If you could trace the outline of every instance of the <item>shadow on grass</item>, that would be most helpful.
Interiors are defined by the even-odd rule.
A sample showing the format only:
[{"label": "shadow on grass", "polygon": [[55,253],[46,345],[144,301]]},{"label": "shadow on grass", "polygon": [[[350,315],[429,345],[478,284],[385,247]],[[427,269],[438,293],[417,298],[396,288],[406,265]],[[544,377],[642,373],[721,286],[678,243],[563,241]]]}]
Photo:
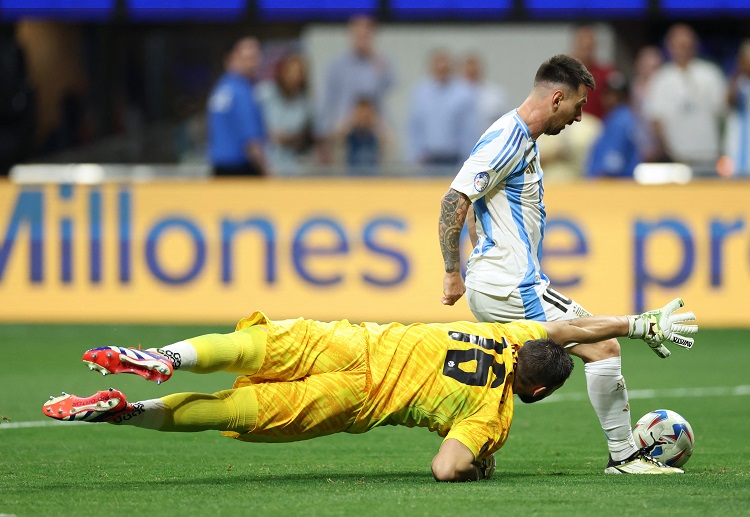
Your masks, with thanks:
[{"label": "shadow on grass", "polygon": [[[230,473],[223,476],[197,476],[178,478],[171,476],[167,479],[144,479],[137,481],[118,481],[117,485],[123,489],[132,488],[142,489],[148,487],[160,488],[165,487],[172,489],[177,485],[182,486],[245,486],[255,484],[263,485],[283,483],[310,487],[311,483],[350,485],[402,483],[411,483],[415,485],[432,484],[438,485],[429,472],[404,470],[380,473],[345,473],[341,472],[321,473],[280,473],[264,472],[256,474],[243,473],[238,475]],[[534,478],[541,480],[548,477],[581,477],[580,474],[565,472],[540,473],[536,472],[502,472],[494,474],[493,482],[509,483]],[[95,490],[96,483],[91,480],[72,480],[68,482],[42,483],[35,487],[25,486],[24,491],[48,491],[76,489],[83,486]]]}]

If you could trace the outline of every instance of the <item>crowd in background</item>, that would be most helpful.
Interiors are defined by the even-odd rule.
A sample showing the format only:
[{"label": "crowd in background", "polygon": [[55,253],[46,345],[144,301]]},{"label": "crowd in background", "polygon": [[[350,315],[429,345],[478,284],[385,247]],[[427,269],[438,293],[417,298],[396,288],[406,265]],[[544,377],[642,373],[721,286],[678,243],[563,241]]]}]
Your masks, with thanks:
[{"label": "crowd in background", "polygon": [[[321,174],[378,175],[395,168],[415,174],[455,174],[483,132],[499,117],[514,108],[503,85],[485,80],[483,59],[475,53],[459,54],[448,48],[436,48],[430,53],[423,78],[412,86],[404,131],[397,132],[388,113],[388,98],[400,86],[392,57],[377,49],[375,20],[357,15],[348,22],[349,48],[326,64],[319,90],[312,93],[309,59],[297,45],[274,51],[254,37],[241,38],[228,49],[223,63],[223,75],[215,82],[199,117],[190,139],[203,139],[203,158],[217,175],[295,176]],[[646,162],[687,163],[696,173],[709,176],[750,176],[750,40],[738,44],[736,62],[722,67],[702,56],[700,36],[687,24],[678,23],[667,29],[662,45],[639,48],[632,63],[622,66],[597,60],[597,31],[593,25],[576,26],[568,49],[559,49],[581,60],[593,74],[598,87],[590,92],[582,120],[555,137],[541,136],[539,142],[545,175],[558,179],[630,177],[638,164]],[[28,159],[29,124],[34,115],[33,93],[24,79],[23,58],[17,47],[4,45],[0,57],[5,73],[0,111],[0,156],[4,173],[10,165]],[[80,98],[73,89],[60,100],[63,123],[81,119]],[[64,139],[78,139],[81,131],[71,131],[59,122],[60,130],[49,132],[43,144],[53,149]],[[122,125],[139,124],[124,115]],[[135,85],[137,77],[124,82]]]},{"label": "crowd in background", "polygon": [[[743,43],[738,53],[736,68],[728,79],[719,66],[699,57],[700,39],[690,25],[674,24],[664,37],[664,49],[648,45],[638,51],[630,78],[612,64],[597,61],[597,35],[594,25],[577,26],[568,53],[581,60],[593,74],[598,87],[590,92],[583,119],[558,136],[539,138],[545,174],[556,179],[632,177],[636,165],[645,162],[673,162],[689,164],[697,174],[750,175],[750,115],[747,101],[750,90],[750,42]],[[277,61],[273,78],[250,87],[265,121],[265,132],[255,137],[264,143],[265,154],[262,160],[248,155],[252,168],[265,174],[289,176],[300,174],[311,164],[327,166],[339,163],[351,174],[377,174],[391,136],[385,102],[396,80],[392,62],[375,48],[375,23],[368,17],[356,17],[349,22],[351,48],[328,65],[325,82],[319,100],[307,95],[306,59],[301,54],[290,54]],[[432,51],[426,76],[413,87],[402,160],[418,170],[454,174],[483,132],[499,117],[511,109],[501,85],[487,84],[482,77],[482,62],[477,55],[456,56],[443,48]],[[209,135],[219,135],[218,126],[209,124]],[[253,72],[247,74],[248,85],[253,83]],[[213,162],[221,174],[222,163]]]},{"label": "crowd in background", "polygon": [[[284,176],[298,175],[317,165],[317,169],[339,165],[350,175],[374,175],[382,172],[381,165],[394,137],[389,123],[384,103],[395,82],[395,69],[389,58],[378,51],[375,45],[375,23],[370,17],[356,16],[350,21],[348,27],[351,48],[328,64],[322,90],[316,102],[307,92],[307,68],[302,54],[290,53],[278,59],[273,77],[257,82],[258,59],[243,70],[232,63],[248,39],[239,41],[228,54],[225,77],[243,75],[253,92],[247,91],[245,97],[254,99],[265,120],[265,133],[253,136],[255,142],[263,141],[266,152],[263,158],[244,153],[247,172]],[[454,56],[446,49],[435,49],[430,57],[427,74],[412,90],[403,162],[424,172],[453,174],[470,152],[483,131],[510,108],[506,95],[501,86],[484,83],[481,59],[476,55]],[[233,122],[228,107],[223,115],[226,123],[220,122],[214,101],[222,91],[222,80],[213,91],[209,105],[209,152],[214,169],[220,174],[226,173],[228,163],[215,153],[227,143],[221,135],[229,124],[236,124],[235,135],[253,126],[252,117],[243,116]],[[234,164],[240,166],[247,143],[237,142]]]}]

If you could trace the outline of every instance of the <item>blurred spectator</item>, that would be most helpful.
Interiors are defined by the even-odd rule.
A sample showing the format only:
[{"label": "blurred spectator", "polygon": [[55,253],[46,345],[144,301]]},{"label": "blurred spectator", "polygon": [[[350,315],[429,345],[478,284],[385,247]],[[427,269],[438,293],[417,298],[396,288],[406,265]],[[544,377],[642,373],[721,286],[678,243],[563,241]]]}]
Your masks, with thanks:
[{"label": "blurred spectator", "polygon": [[652,122],[655,136],[666,159],[689,164],[698,172],[714,171],[719,155],[719,135],[721,119],[726,110],[726,85],[724,76],[718,66],[696,57],[699,41],[692,28],[683,24],[675,24],[668,30],[665,40],[671,62],[664,65],[654,75],[646,100],[645,111],[647,118]]},{"label": "blurred spectator", "polygon": [[537,144],[545,150],[540,156],[541,164],[544,171],[545,178],[554,181],[568,181],[577,180],[585,176],[586,163],[594,143],[601,133],[602,123],[599,118],[591,114],[587,114],[578,122],[568,127],[556,136],[542,134],[537,139]]},{"label": "blurred spectator", "polygon": [[731,109],[725,129],[724,151],[728,159],[729,169],[723,172],[730,175],[750,175],[750,39],[742,41],[737,58],[736,70],[730,81],[728,98]]},{"label": "blurred spectator", "polygon": [[484,80],[483,64],[479,56],[475,54],[469,54],[463,60],[463,77],[473,90],[472,95],[475,100],[477,107],[478,130],[476,136],[476,141],[488,127],[509,110],[509,104],[506,92],[499,86],[489,83]]},{"label": "blurred spectator", "polygon": [[282,58],[276,65],[273,80],[259,83],[257,96],[261,105],[268,134],[267,156],[270,173],[280,175],[298,175],[301,171],[301,156],[309,149],[312,142],[312,111],[307,95],[307,68],[303,57],[298,54],[291,54]]},{"label": "blurred spectator", "polygon": [[661,67],[664,61],[662,52],[658,47],[649,45],[640,48],[636,56],[634,64],[634,75],[631,84],[630,93],[632,103],[636,109],[644,103],[648,92],[650,83],[654,75]]},{"label": "blurred spectator", "polygon": [[266,167],[263,148],[265,137],[265,132],[260,107],[254,97],[252,80],[260,62],[260,46],[257,40],[247,36],[236,42],[226,57],[224,62],[225,72],[212,90],[208,103],[209,156],[216,175],[244,176],[262,176],[266,174]]},{"label": "blurred spectator", "polygon": [[7,175],[12,166],[25,160],[31,154],[35,124],[34,93],[29,83],[27,74],[25,57],[21,48],[16,41],[13,26],[1,26],[0,31],[0,176]]},{"label": "blurred spectator", "polygon": [[[205,107],[198,99],[185,96],[176,98],[176,105],[179,123],[174,129],[172,137],[176,159],[181,163],[204,163],[207,153],[207,137]],[[137,124],[132,124],[137,128]]]},{"label": "blurred spectator", "polygon": [[472,89],[463,81],[454,76],[451,58],[446,51],[438,50],[432,54],[430,62],[430,77],[424,79],[413,89],[408,124],[409,145],[408,154],[410,161],[433,167],[454,167],[462,162],[470,153],[476,140],[477,117],[475,100],[472,95]]},{"label": "blurred spectator", "polygon": [[600,177],[632,177],[635,167],[640,161],[640,156],[636,140],[639,126],[637,118],[630,104],[629,85],[624,75],[619,72],[612,72],[602,86],[603,92],[601,99],[605,110],[605,116],[602,122],[602,131],[598,139],[594,142],[589,159],[586,175],[591,178]]},{"label": "blurred spectator", "polygon": [[[615,69],[610,65],[599,62],[596,54],[598,45],[596,27],[589,24],[582,24],[575,28],[573,34],[571,55],[581,61],[591,73],[595,81],[597,86],[605,83],[607,76]],[[587,102],[583,107],[583,111],[593,115],[601,119],[604,114],[604,110],[601,99],[602,92],[602,88],[597,88],[589,91]]]},{"label": "blurred spectator", "polygon": [[92,93],[87,72],[84,63],[83,29],[78,26],[50,20],[27,20],[17,24],[17,35],[19,44],[23,47],[28,68],[29,80],[35,91],[36,117],[36,134],[35,138],[39,151],[43,154],[60,152],[88,141],[90,128],[87,103]]},{"label": "blurred spectator", "polygon": [[344,147],[348,172],[353,175],[377,175],[383,150],[386,140],[386,134],[384,124],[379,116],[374,104],[369,98],[360,98],[356,104],[349,117],[342,125],[339,131]]},{"label": "blurred spectator", "polygon": [[641,48],[637,54],[634,65],[635,71],[630,90],[631,104],[638,119],[639,127],[637,134],[637,142],[642,161],[655,161],[660,158],[661,149],[656,140],[651,123],[645,118],[644,105],[653,75],[663,65],[663,58],[661,50],[654,46],[646,46]]},{"label": "blurred spectator", "polygon": [[374,20],[367,16],[359,15],[352,18],[349,23],[349,33],[352,49],[332,61],[328,68],[321,100],[316,119],[316,136],[319,141],[319,156],[322,163],[327,164],[332,160],[332,139],[335,130],[351,112],[358,100],[365,97],[371,99],[378,112],[383,115],[384,97],[393,84],[394,76],[390,62],[376,51],[374,43],[376,29]]}]

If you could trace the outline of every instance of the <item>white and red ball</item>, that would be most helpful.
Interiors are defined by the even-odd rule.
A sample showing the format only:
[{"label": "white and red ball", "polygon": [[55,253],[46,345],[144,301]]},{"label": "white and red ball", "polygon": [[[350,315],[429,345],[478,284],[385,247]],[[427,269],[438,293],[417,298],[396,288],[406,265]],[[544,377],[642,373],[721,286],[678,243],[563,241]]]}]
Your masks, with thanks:
[{"label": "white and red ball", "polygon": [[651,448],[650,454],[656,459],[670,466],[680,467],[686,463],[692,454],[694,445],[694,434],[692,428],[686,419],[674,411],[663,409],[658,409],[648,413],[638,420],[633,430],[636,445],[640,448]]}]

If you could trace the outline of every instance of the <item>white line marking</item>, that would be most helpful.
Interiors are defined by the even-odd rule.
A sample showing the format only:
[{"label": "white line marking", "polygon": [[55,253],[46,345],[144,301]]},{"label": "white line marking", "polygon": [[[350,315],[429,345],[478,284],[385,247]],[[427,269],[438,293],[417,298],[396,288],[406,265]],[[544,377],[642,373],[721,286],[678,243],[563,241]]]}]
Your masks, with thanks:
[{"label": "white line marking", "polygon": [[[665,398],[692,398],[707,397],[730,396],[741,396],[750,395],[750,385],[741,385],[732,387],[714,387],[692,388],[656,389],[628,390],[628,396],[629,400],[642,399]],[[547,403],[588,400],[588,393],[573,392],[571,393],[556,393],[540,402]]]},{"label": "white line marking", "polygon": [[77,421],[68,421],[64,422],[55,420],[47,420],[43,421],[12,422],[4,422],[0,423],[0,430],[11,429],[31,428],[48,427],[69,427],[72,425],[79,425],[89,422]]},{"label": "white line marking", "polygon": [[[656,389],[630,390],[628,394],[630,400],[639,399],[666,398],[688,398],[730,396],[745,396],[750,395],[750,384],[731,387],[712,387],[696,388]],[[47,427],[68,427],[75,425],[90,424],[89,422],[77,421],[71,421],[63,422],[55,420],[47,420],[43,421],[13,422],[0,422],[0,430]],[[588,394],[580,392],[556,393],[548,399],[544,399],[541,403],[550,403],[588,400]]]}]

